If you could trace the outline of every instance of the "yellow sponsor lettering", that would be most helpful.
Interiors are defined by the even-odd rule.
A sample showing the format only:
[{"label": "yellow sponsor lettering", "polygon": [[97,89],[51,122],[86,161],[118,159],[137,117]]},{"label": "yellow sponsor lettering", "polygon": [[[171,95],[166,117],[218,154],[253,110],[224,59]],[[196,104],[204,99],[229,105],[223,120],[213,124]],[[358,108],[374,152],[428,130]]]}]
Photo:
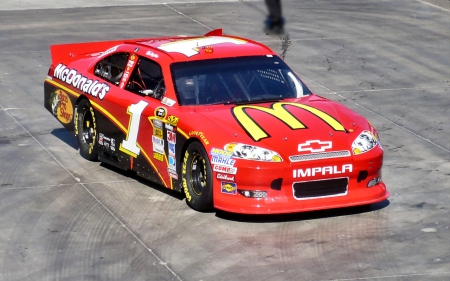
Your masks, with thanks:
[{"label": "yellow sponsor lettering", "polygon": [[162,162],[164,159],[164,158],[163,154],[162,154],[155,152],[153,154],[153,158],[157,160]]},{"label": "yellow sponsor lettering", "polygon": [[180,118],[172,115],[171,115],[169,116],[168,117],[168,123],[174,126],[177,126],[179,119]]},{"label": "yellow sponsor lettering", "polygon": [[92,131],[92,144],[90,146],[89,150],[89,154],[91,154],[93,150],[96,143],[97,137],[96,125],[96,121],[94,111],[92,107],[89,108],[91,114],[93,126]]},{"label": "yellow sponsor lettering", "polygon": [[276,118],[284,123],[293,130],[302,129],[307,128],[302,122],[289,112],[286,108],[287,105],[303,109],[309,112],[322,120],[336,131],[341,131],[345,132],[345,129],[342,124],[333,117],[323,111],[307,105],[289,102],[278,102],[272,104],[270,108],[260,106],[248,105],[242,105],[234,107],[232,110],[233,115],[244,130],[256,141],[269,137],[268,133],[256,122],[248,115],[247,110],[250,109],[258,110],[266,113]]},{"label": "yellow sponsor lettering", "polygon": [[78,135],[78,119],[79,117],[78,112],[77,110],[75,114],[74,129],[75,135]]},{"label": "yellow sponsor lettering", "polygon": [[153,128],[153,135],[159,137],[157,138],[161,138],[162,140],[163,136],[163,130],[162,130],[158,128]]},{"label": "yellow sponsor lettering", "polygon": [[189,192],[186,179],[184,177],[183,180],[183,189],[185,193],[186,197],[186,199],[190,202],[192,199],[192,197]]}]

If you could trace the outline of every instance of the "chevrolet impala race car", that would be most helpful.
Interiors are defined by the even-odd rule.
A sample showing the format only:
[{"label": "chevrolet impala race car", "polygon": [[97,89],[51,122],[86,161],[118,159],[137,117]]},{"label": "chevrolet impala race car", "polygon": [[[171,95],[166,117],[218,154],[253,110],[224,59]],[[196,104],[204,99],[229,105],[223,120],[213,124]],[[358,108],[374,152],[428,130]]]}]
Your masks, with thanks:
[{"label": "chevrolet impala race car", "polygon": [[81,156],[89,160],[99,160],[124,170],[131,170],[140,176],[162,186],[184,193],[188,204],[194,209],[202,211],[216,209],[239,213],[287,213],[370,204],[385,200],[389,195],[381,176],[383,152],[376,130],[366,119],[340,104],[313,94],[280,57],[266,46],[251,40],[222,34],[221,30],[216,30],[202,36],[192,37],[180,36],[55,45],[50,46],[52,63],[44,84],[44,105],[62,125],[76,136]]}]

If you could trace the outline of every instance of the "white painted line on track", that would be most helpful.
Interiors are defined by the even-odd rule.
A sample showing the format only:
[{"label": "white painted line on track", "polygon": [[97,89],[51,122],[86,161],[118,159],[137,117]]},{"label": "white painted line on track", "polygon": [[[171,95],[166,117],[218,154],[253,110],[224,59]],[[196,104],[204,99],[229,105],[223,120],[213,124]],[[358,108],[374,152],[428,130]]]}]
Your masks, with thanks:
[{"label": "white painted line on track", "polygon": [[443,150],[448,153],[450,153],[450,150],[447,149],[420,135],[410,130],[399,124],[394,122],[379,114],[353,101],[334,91],[333,91],[317,82],[300,74],[299,75],[300,77],[312,82],[313,83],[321,87],[329,92],[329,94],[333,94],[338,96],[352,103],[361,108],[382,119],[415,136],[439,148]]},{"label": "white painted line on track", "polygon": [[186,15],[172,7],[166,4],[163,5],[171,9],[181,15],[201,25],[209,29],[210,30],[211,30],[213,29],[200,22],[194,19],[193,18]]},{"label": "white painted line on track", "polygon": [[417,0],[420,2],[426,5],[428,5],[444,11],[450,12],[450,10],[436,5],[423,0]]},{"label": "white painted line on track", "polygon": [[10,51],[0,52],[0,54],[13,54],[30,53],[35,53],[46,52],[50,52],[50,50],[32,50],[28,51]]},{"label": "white painted line on track", "polygon": [[337,279],[333,279],[321,280],[324,281],[348,281],[367,280],[387,279],[389,279],[403,277],[425,276],[442,275],[450,275],[450,272],[431,272],[427,273],[416,273],[404,274],[390,275],[374,277],[365,277],[357,278]]},{"label": "white painted line on track", "polygon": [[[161,265],[162,265],[174,275],[177,280],[182,281],[182,279],[157,255],[147,245],[123,222],[105,205],[88,189],[85,183],[79,183],[97,202],[99,204],[129,233],[149,252],[158,260]],[[43,150],[44,150],[76,181],[79,182],[79,179],[72,174],[49,150],[43,145],[13,116],[6,111],[9,116],[32,138],[41,146]],[[5,109],[0,103],[0,109]]]},{"label": "white painted line on track", "polygon": [[79,183],[81,182],[75,183],[62,184],[48,185],[39,185],[33,186],[13,187],[4,187],[0,189],[7,189],[11,190],[20,189],[26,189],[45,188],[55,187],[68,186],[79,185],[86,184],[84,185],[99,184],[104,184],[119,183],[132,182],[136,182],[136,180],[118,180],[114,181],[101,181],[87,182]]},{"label": "white painted line on track", "polygon": [[432,89],[443,89],[450,88],[450,86],[430,86],[428,87],[420,87],[402,88],[398,88],[378,89],[373,89],[359,90],[339,91],[333,93],[329,93],[332,94],[349,93],[368,92],[377,92],[390,91],[409,90],[413,90]]},{"label": "white painted line on track", "polygon": [[16,110],[23,110],[38,109],[42,109],[39,107],[30,107],[26,108],[2,108],[3,111]]}]

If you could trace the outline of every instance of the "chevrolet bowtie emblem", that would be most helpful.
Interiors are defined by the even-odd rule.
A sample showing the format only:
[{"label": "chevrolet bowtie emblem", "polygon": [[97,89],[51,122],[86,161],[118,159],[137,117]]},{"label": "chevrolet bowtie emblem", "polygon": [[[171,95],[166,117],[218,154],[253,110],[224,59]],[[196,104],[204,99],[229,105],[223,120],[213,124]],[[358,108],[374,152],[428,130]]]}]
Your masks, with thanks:
[{"label": "chevrolet bowtie emblem", "polygon": [[308,151],[312,153],[320,152],[324,152],[327,148],[328,149],[332,148],[332,142],[330,141],[310,140],[312,141],[307,141],[304,143],[298,145],[298,150],[299,152]]}]

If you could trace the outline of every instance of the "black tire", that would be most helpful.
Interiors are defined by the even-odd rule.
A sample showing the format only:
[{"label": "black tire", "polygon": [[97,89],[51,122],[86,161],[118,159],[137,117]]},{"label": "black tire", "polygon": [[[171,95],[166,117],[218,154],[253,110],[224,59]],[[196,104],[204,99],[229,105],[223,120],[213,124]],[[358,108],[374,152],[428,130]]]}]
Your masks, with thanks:
[{"label": "black tire", "polygon": [[212,177],[213,176],[210,162],[207,154],[204,148],[199,142],[196,141],[189,144],[183,156],[182,165],[182,187],[186,196],[187,203],[194,209],[200,211],[208,211],[213,209],[213,200]]},{"label": "black tire", "polygon": [[87,99],[81,100],[76,108],[75,115],[75,135],[76,135],[80,150],[80,155],[87,160],[94,161],[98,160],[97,130],[97,125],[94,110],[93,108]]}]

